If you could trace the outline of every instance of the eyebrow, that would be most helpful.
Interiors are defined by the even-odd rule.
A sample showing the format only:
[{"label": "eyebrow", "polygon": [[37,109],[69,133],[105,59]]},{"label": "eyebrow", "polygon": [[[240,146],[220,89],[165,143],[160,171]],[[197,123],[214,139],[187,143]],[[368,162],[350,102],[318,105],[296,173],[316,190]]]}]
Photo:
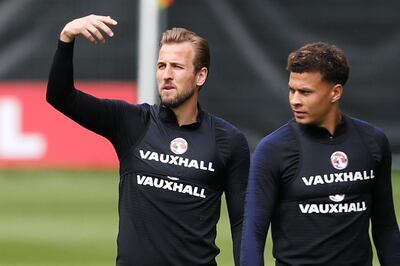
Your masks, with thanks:
[{"label": "eyebrow", "polygon": [[297,90],[304,91],[313,91],[313,89],[308,87],[302,87]]},{"label": "eyebrow", "polygon": [[171,61],[159,60],[158,59],[157,64],[166,64],[175,65],[179,65],[184,66],[185,64],[185,63],[177,61]]},{"label": "eyebrow", "polygon": [[[313,91],[313,89],[309,87],[301,87],[296,90],[307,91]],[[288,89],[295,89],[289,85],[288,84]]]}]

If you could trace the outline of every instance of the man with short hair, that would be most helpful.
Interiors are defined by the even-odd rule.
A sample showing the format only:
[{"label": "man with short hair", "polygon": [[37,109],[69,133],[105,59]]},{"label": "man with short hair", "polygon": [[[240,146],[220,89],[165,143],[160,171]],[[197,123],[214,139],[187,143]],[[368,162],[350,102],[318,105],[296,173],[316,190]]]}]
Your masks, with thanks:
[{"label": "man with short hair", "polygon": [[215,243],[216,233],[216,225],[219,219],[222,193],[225,193],[231,226],[235,261],[238,266],[245,191],[249,165],[249,149],[243,134],[236,128],[224,120],[202,110],[198,102],[199,91],[207,79],[210,60],[210,55],[207,41],[193,32],[180,28],[173,28],[163,33],[160,45],[156,76],[161,105],[134,104],[116,100],[99,99],[76,89],[73,78],[73,50],[75,37],[81,35],[92,42],[104,42],[104,33],[111,37],[113,33],[110,27],[118,24],[111,17],[92,15],[68,22],[62,31],[49,78],[47,94],[47,101],[64,114],[83,126],[107,138],[115,148],[120,164],[118,252],[116,262],[117,266],[171,266],[216,265],[215,257],[220,252]]},{"label": "man with short hair", "polygon": [[380,263],[385,266],[395,266],[400,264],[400,235],[394,209],[391,180],[391,152],[387,138],[382,131],[366,122],[351,117],[342,113],[339,104],[349,73],[349,65],[343,52],[334,45],[319,42],[305,45],[289,55],[287,68],[290,72],[289,83],[289,102],[295,118],[264,138],[258,145],[254,153],[250,169],[242,243],[241,260],[243,266],[255,266],[264,265],[263,253],[268,229],[271,223],[274,256],[278,265],[311,265],[328,266],[348,265],[367,266],[372,265],[372,250],[369,235],[369,224],[371,220],[372,234]]}]

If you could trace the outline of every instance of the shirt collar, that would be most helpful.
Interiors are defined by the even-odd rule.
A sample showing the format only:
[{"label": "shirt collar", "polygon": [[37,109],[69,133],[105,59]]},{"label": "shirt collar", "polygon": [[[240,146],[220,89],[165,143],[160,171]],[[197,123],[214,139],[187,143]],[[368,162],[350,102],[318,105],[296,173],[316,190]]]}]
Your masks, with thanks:
[{"label": "shirt collar", "polygon": [[200,125],[203,119],[204,115],[204,111],[202,110],[200,105],[199,104],[197,105],[198,109],[198,114],[195,122],[186,125],[180,126],[179,126],[175,113],[168,107],[164,105],[160,105],[159,108],[159,116],[162,121],[169,124],[172,124],[178,127],[191,129],[198,128]]},{"label": "shirt collar", "polygon": [[348,117],[342,114],[342,118],[341,122],[336,126],[333,136],[326,128],[313,125],[311,125],[299,124],[300,129],[306,134],[314,138],[322,140],[331,140],[339,138],[344,135],[348,127]]}]

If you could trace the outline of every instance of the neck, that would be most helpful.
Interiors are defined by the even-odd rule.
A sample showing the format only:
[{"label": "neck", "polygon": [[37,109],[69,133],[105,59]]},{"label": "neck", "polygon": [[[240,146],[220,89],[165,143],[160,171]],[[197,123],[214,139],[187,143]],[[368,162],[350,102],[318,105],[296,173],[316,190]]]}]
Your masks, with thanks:
[{"label": "neck", "polygon": [[192,97],[195,99],[191,100],[193,99],[187,101],[181,105],[171,110],[175,113],[175,114],[177,121],[180,127],[181,126],[191,124],[197,121],[198,112],[197,99],[196,97]]},{"label": "neck", "polygon": [[342,120],[342,116],[340,110],[338,109],[334,112],[333,112],[331,116],[327,117],[326,121],[321,125],[323,127],[327,129],[331,135],[333,135],[338,124],[340,124]]}]

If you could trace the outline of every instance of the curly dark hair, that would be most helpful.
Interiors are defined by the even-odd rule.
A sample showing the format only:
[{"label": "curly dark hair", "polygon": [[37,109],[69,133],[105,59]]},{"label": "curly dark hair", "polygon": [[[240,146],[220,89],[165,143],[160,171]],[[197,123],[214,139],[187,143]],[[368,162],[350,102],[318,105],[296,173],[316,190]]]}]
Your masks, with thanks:
[{"label": "curly dark hair", "polygon": [[299,73],[308,72],[320,72],[322,76],[323,80],[344,86],[348,79],[349,75],[349,64],[343,52],[339,48],[334,45],[322,42],[316,42],[307,44],[295,51],[290,53],[288,57],[287,70],[291,72]]}]

